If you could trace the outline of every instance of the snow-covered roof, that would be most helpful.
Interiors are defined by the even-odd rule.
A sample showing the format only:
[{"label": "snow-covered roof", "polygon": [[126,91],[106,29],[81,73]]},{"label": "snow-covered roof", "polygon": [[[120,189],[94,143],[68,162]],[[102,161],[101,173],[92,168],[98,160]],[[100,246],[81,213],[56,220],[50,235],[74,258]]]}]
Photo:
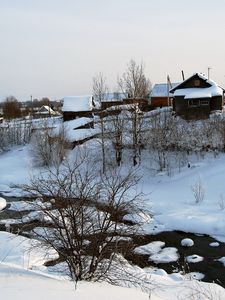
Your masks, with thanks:
[{"label": "snow-covered roof", "polygon": [[[152,96],[150,97],[167,97],[168,95],[168,84],[166,83],[163,83],[159,84],[155,84],[152,90],[150,95]],[[172,88],[176,87],[179,83],[171,83],[171,85],[169,85],[169,91]],[[172,96],[171,92],[170,94],[169,92],[169,96]]]},{"label": "snow-covered roof", "polygon": [[[102,102],[121,101],[126,98],[128,98],[128,93],[111,92],[107,93],[104,93],[102,96]],[[97,97],[95,96],[94,95],[94,100],[98,101]]]},{"label": "snow-covered roof", "polygon": [[174,92],[174,96],[184,96],[184,99],[188,99],[205,98],[211,98],[217,96],[222,96],[223,94],[223,89],[216,84],[213,80],[209,79],[204,75],[200,73],[196,73],[190,77],[183,82],[182,84],[188,80],[192,77],[196,75],[200,78],[207,82],[210,86],[208,87],[202,87],[184,88],[177,86]]},{"label": "snow-covered roof", "polygon": [[93,118],[90,118],[82,117],[77,119],[64,122],[64,127],[69,130],[72,130],[90,123],[93,122]]},{"label": "snow-covered roof", "polygon": [[48,114],[55,115],[56,113],[52,108],[46,105],[43,106],[39,109],[37,113],[40,114]]},{"label": "snow-covered roof", "polygon": [[70,111],[74,112],[85,111],[91,111],[93,108],[93,98],[91,95],[88,95],[84,96],[74,96],[64,97],[63,100],[63,104],[62,111],[65,112]]}]

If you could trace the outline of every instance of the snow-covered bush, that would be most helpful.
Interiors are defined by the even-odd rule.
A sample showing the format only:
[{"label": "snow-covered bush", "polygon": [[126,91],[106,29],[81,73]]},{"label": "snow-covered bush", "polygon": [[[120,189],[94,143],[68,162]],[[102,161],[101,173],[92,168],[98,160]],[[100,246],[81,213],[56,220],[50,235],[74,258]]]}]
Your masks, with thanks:
[{"label": "snow-covered bush", "polygon": [[196,180],[196,181],[191,187],[192,192],[195,200],[195,203],[198,204],[202,202],[203,202],[203,201],[205,197],[205,190],[204,185],[200,177]]}]

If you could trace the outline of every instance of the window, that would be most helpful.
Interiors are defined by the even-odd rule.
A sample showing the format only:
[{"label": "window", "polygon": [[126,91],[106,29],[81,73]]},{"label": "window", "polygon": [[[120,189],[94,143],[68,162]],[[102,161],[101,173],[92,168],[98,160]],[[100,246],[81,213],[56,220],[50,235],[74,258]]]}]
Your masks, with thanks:
[{"label": "window", "polygon": [[195,87],[199,87],[200,85],[200,81],[201,80],[198,79],[194,80],[194,85]]},{"label": "window", "polygon": [[198,99],[192,99],[188,101],[188,106],[191,107],[198,107],[200,104]]},{"label": "window", "polygon": [[208,106],[209,104],[209,100],[201,100],[200,103],[201,106]]}]

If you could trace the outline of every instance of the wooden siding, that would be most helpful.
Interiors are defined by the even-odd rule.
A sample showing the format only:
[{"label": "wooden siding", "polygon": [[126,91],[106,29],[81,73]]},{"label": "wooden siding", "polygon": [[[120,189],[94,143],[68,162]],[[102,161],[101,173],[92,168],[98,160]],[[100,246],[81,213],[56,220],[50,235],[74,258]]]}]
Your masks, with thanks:
[{"label": "wooden siding", "polygon": [[168,103],[168,97],[152,97],[151,100],[151,106],[157,108],[155,107],[160,107],[171,106],[173,101],[173,98],[170,97],[169,102],[169,106]]},{"label": "wooden siding", "polygon": [[[222,96],[219,96],[211,98],[190,99],[184,99],[184,96],[178,96],[174,97],[173,109],[175,110],[176,114],[184,118],[185,119],[201,119],[208,118],[211,112],[217,110],[222,110],[222,102],[223,104]],[[191,101],[195,100],[196,106],[191,105]],[[207,100],[208,101],[208,105],[206,105]]]},{"label": "wooden siding", "polygon": [[63,121],[68,121],[83,117],[85,117],[89,118],[93,117],[93,115],[91,111],[87,111],[73,112],[65,111],[67,112],[63,112]]}]

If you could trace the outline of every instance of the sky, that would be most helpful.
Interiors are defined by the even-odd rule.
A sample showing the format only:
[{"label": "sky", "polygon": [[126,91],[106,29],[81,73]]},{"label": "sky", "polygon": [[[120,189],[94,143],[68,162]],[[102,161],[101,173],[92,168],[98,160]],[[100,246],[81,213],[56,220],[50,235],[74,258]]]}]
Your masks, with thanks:
[{"label": "sky", "polygon": [[168,74],[173,82],[182,81],[181,70],[183,70],[186,78],[196,72],[202,72],[206,74],[210,66],[210,77],[225,88],[225,0],[103,0],[0,0],[0,101],[4,100],[6,96],[13,95],[19,100],[29,100],[31,96],[37,98],[48,97],[52,100],[71,95],[84,95],[92,93],[92,81],[94,76],[100,72],[104,74],[112,91],[117,90],[117,78],[122,75],[131,59],[144,64],[146,76],[151,80],[152,84],[165,82]]}]

